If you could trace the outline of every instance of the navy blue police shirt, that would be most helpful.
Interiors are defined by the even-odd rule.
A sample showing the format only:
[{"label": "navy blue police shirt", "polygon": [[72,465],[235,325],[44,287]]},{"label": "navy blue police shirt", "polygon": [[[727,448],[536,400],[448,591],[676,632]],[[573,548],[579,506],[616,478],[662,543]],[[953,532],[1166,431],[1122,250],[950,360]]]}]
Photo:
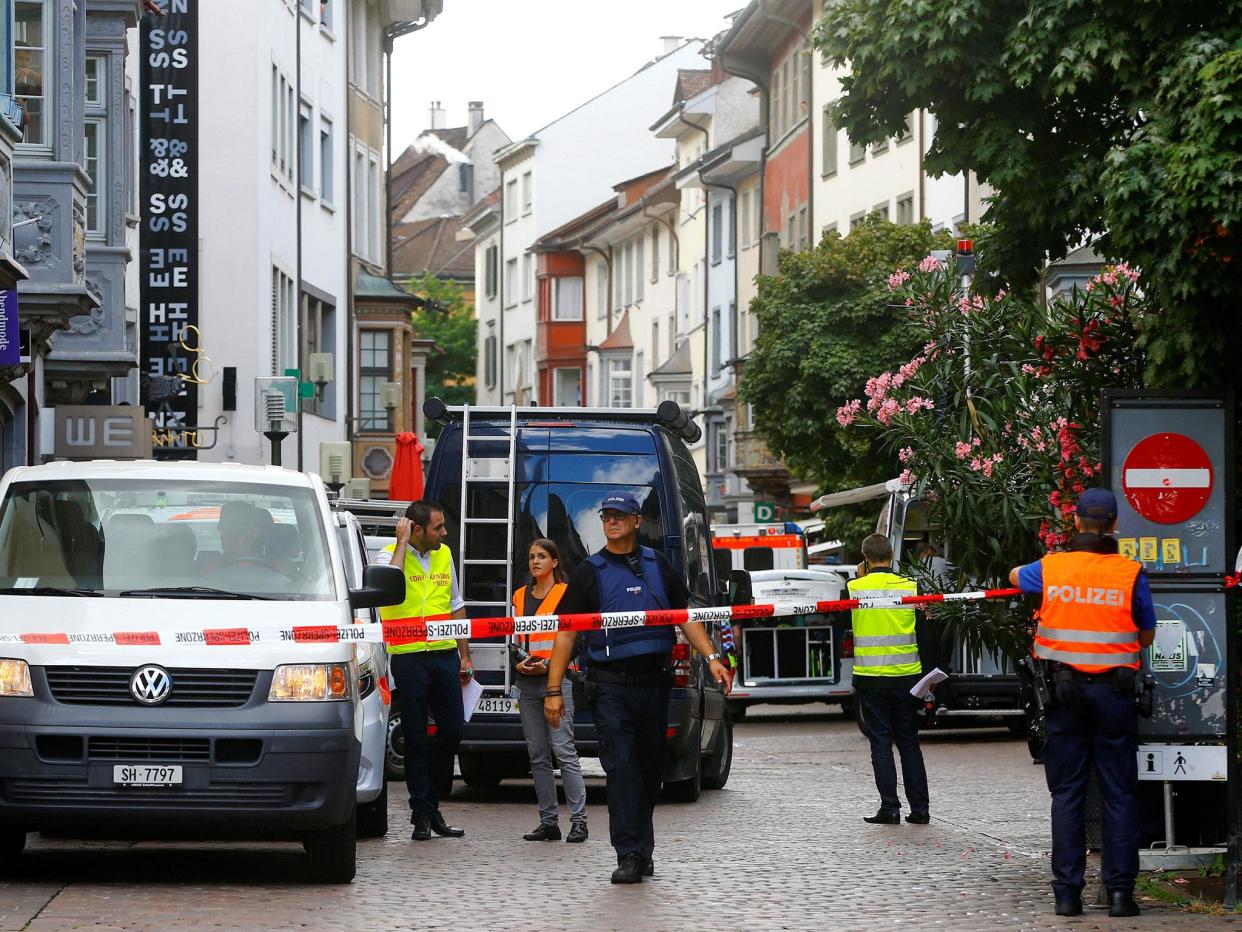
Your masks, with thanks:
[{"label": "navy blue police shirt", "polygon": [[[587,560],[583,560],[571,573],[566,591],[558,606],[558,614],[593,613],[610,610],[602,605],[597,572]],[[688,608],[690,595],[684,581],[661,552],[653,551],[660,570],[660,576],[670,609]],[[622,659],[611,662],[608,668],[623,672],[637,672],[663,668],[666,658],[661,655],[653,654]],[[598,555],[629,570],[629,562],[636,554],[625,555],[613,553],[605,548],[598,551]]]}]

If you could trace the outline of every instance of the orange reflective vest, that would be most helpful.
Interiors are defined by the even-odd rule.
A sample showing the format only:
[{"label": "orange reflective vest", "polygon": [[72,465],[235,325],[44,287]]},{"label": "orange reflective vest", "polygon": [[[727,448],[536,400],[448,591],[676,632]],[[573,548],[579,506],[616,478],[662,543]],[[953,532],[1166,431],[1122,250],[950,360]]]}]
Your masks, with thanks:
[{"label": "orange reflective vest", "polygon": [[1041,560],[1043,595],[1033,650],[1036,657],[1060,662],[1086,673],[1101,673],[1117,667],[1139,668],[1141,657],[1138,629],[1132,614],[1132,596],[1140,564],[1119,555],[1075,551],[1050,554]]},{"label": "orange reflective vest", "polygon": [[[556,637],[556,632],[522,635],[520,645],[533,656],[547,660],[551,657],[553,645]],[[555,583],[535,613],[537,615],[553,615],[567,588],[566,583]],[[525,616],[525,595],[527,587],[523,586],[514,593],[513,604],[516,616]]]}]

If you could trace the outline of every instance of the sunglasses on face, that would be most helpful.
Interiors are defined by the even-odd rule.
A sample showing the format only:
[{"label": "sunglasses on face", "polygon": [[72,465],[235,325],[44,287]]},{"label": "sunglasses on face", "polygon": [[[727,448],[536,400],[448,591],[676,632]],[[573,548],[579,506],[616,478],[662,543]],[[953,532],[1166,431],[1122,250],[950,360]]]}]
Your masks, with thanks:
[{"label": "sunglasses on face", "polygon": [[635,517],[635,515],[609,510],[603,510],[598,513],[601,520],[606,523],[623,521],[628,518]]}]

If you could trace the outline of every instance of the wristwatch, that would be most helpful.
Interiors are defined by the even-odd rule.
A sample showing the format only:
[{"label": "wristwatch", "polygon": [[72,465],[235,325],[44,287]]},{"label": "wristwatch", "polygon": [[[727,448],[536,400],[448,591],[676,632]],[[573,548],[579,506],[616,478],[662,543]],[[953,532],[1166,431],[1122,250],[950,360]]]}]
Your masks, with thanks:
[{"label": "wristwatch", "polygon": [[705,659],[709,664],[714,661],[723,661],[723,655],[719,652],[714,652],[708,655],[707,655]]}]

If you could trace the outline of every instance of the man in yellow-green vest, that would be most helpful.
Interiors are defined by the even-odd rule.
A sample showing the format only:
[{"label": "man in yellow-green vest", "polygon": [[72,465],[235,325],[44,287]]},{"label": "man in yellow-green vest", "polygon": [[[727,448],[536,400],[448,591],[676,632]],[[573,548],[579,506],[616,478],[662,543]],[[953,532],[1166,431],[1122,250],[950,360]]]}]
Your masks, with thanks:
[{"label": "man in yellow-green vest", "polygon": [[[465,830],[448,825],[439,810],[439,788],[452,778],[454,758],[464,730],[462,687],[473,675],[468,639],[425,641],[389,641],[390,667],[401,708],[401,723],[405,744],[405,768],[414,840],[428,840],[432,833],[446,837],[462,837]],[[466,617],[464,605],[450,549],[442,543],[447,533],[442,507],[429,501],[412,502],[398,523],[395,544],[383,548],[391,565],[401,566],[406,576],[406,597],[403,604],[381,608],[383,620],[427,621]],[[428,712],[435,719],[435,734],[428,736]]]},{"label": "man in yellow-green vest", "polygon": [[892,546],[885,536],[873,533],[862,541],[863,562],[858,567],[858,577],[848,582],[849,598],[864,600],[864,606],[852,611],[854,650],[853,678],[863,729],[870,742],[873,773],[881,801],[879,811],[863,821],[874,824],[900,824],[902,807],[897,794],[897,774],[892,747],[895,742],[900,755],[906,796],[910,809],[906,822],[925,825],[930,821],[927,774],[918,741],[919,701],[910,692],[922,676],[915,631],[916,617],[914,608],[894,607],[864,607],[867,599],[890,599],[917,594],[917,583],[892,572]]}]

